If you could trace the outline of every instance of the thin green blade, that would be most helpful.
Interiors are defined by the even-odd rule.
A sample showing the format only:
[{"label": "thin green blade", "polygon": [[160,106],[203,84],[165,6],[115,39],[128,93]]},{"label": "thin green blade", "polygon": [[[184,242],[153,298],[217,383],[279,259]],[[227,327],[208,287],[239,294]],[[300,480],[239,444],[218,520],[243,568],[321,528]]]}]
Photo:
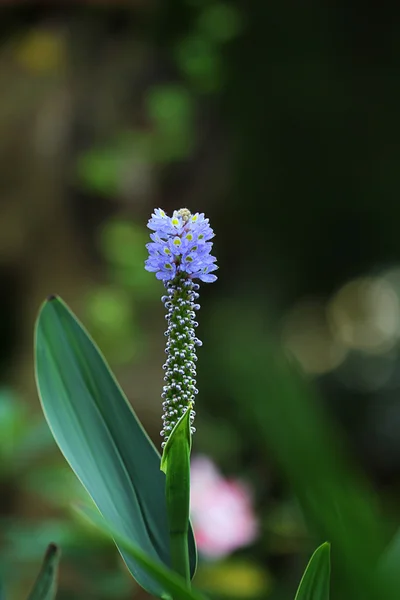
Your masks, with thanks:
[{"label": "thin green blade", "polygon": [[330,580],[330,544],[324,543],[314,552],[307,566],[302,578],[296,595],[295,600],[329,600]]},{"label": "thin green blade", "polygon": [[[44,413],[54,436],[63,454],[110,526],[137,546],[153,560],[167,565],[171,565],[165,494],[165,476],[160,470],[160,456],[146,434],[99,351],[85,330],[62,301],[53,297],[42,306],[37,322],[35,342],[36,352],[36,379]],[[131,573],[141,586],[154,595],[161,597],[163,591],[158,582],[151,578],[134,558],[119,548]],[[196,555],[193,533],[190,529],[189,542],[192,575],[195,571]]]},{"label": "thin green blade", "polygon": [[189,584],[190,574],[188,548],[189,513],[190,499],[190,468],[191,434],[190,416],[192,405],[190,405],[185,413],[178,421],[170,435],[164,449],[161,461],[161,469],[166,475],[166,498],[170,540],[171,544],[171,557],[173,570],[183,576]]},{"label": "thin green blade", "polygon": [[184,579],[164,566],[159,563],[155,562],[140,549],[106,523],[102,516],[89,507],[80,505],[74,507],[78,514],[87,519],[108,536],[112,537],[119,547],[123,549],[127,554],[131,556],[162,586],[166,593],[176,600],[206,600],[204,596],[198,592],[188,587]]},{"label": "thin green blade", "polygon": [[60,558],[60,554],[59,550],[55,544],[50,544],[45,555],[41,569],[33,588],[27,600],[52,600],[55,598],[57,589],[57,582],[58,566]]}]

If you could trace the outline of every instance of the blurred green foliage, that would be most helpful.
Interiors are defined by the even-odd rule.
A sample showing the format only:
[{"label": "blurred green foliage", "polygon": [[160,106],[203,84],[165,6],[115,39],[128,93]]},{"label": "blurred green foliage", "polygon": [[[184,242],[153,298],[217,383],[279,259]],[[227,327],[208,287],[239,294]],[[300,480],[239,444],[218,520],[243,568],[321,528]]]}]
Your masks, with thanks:
[{"label": "blurred green foliage", "polygon": [[143,329],[140,325],[140,315],[147,303],[157,301],[159,297],[158,285],[143,268],[146,255],[145,245],[149,239],[143,227],[122,218],[109,219],[103,224],[98,233],[98,247],[106,266],[108,281],[102,285],[93,285],[87,292],[85,298],[85,315],[91,331],[105,353],[116,364],[133,361],[139,350],[142,355],[146,353],[146,339]]},{"label": "blurred green foliage", "polygon": [[133,167],[141,168],[151,160],[153,149],[153,141],[151,135],[141,132],[124,132],[113,136],[109,143],[93,147],[78,158],[76,167],[78,180],[83,188],[106,196],[118,193],[121,186],[121,182]]},{"label": "blurred green foliage", "polygon": [[166,163],[176,160],[182,160],[190,155],[195,144],[194,114],[194,101],[186,87],[176,85],[152,87],[148,92],[146,102],[148,115],[154,130],[154,140],[153,159],[157,162]]},{"label": "blurred green foliage", "polygon": [[[129,598],[135,593],[111,545],[94,531],[72,524],[64,511],[81,492],[54,448],[46,426],[31,407],[38,402],[32,391],[16,397],[13,385],[30,390],[32,369],[27,367],[33,319],[41,299],[54,290],[68,294],[103,351],[127,380],[131,363],[152,383],[163,357],[153,342],[160,334],[162,287],[142,269],[147,238],[144,225],[154,205],[170,210],[184,205],[212,216],[221,277],[212,292],[203,286],[199,336],[205,341],[199,359],[199,401],[194,449],[211,454],[226,474],[245,478],[253,488],[263,533],[256,544],[221,563],[201,563],[198,578],[215,597],[291,598],[314,546],[328,537],[332,543],[334,597],[347,598],[352,584],[347,565],[352,564],[361,577],[383,549],[382,576],[390,587],[397,582],[400,466],[398,342],[380,356],[353,348],[338,368],[307,376],[319,391],[309,391],[309,384],[280,365],[281,333],[293,308],[305,298],[326,303],[350,280],[400,265],[398,106],[400,100],[398,26],[400,21],[396,5],[343,3],[310,7],[300,3],[224,2],[209,0],[174,0],[170,3],[106,3],[99,9],[95,0],[64,10],[12,2],[1,11],[0,110],[0,315],[2,392],[0,402],[0,574],[6,576],[11,597],[23,598],[38,570],[42,552],[50,538],[64,547],[59,598]],[[300,350],[323,359],[326,348],[309,337],[311,325],[302,311],[295,338]],[[355,301],[359,289],[346,308],[363,334],[363,307]],[[376,328],[384,331],[391,313],[385,303]],[[157,435],[158,417],[148,416],[153,435]],[[375,593],[363,584],[365,597]],[[25,568],[20,582],[18,566]]]},{"label": "blurred green foliage", "polygon": [[[315,542],[329,541],[332,545],[332,557],[334,566],[333,597],[350,598],[360,595],[365,598],[395,598],[399,592],[398,581],[393,582],[393,576],[379,577],[377,571],[391,536],[389,521],[384,515],[370,486],[349,458],[342,432],[329,422],[319,397],[294,365],[290,365],[272,336],[266,323],[250,306],[237,306],[231,303],[228,310],[226,302],[213,316],[213,337],[210,342],[219,347],[222,359],[219,366],[216,385],[225,390],[242,414],[243,432],[247,431],[257,438],[261,450],[272,454],[298,499],[309,530]],[[234,313],[241,310],[241,320],[235,319]]]},{"label": "blurred green foliage", "polygon": [[26,475],[29,471],[30,465],[53,445],[52,436],[41,417],[32,420],[28,410],[20,401],[12,390],[8,388],[1,388],[0,393],[0,476],[4,479],[17,479],[19,475]]},{"label": "blurred green foliage", "polygon": [[231,4],[225,3],[213,3],[205,7],[198,17],[198,30],[216,44],[231,41],[242,31],[243,25],[243,16],[239,13],[238,9]]}]

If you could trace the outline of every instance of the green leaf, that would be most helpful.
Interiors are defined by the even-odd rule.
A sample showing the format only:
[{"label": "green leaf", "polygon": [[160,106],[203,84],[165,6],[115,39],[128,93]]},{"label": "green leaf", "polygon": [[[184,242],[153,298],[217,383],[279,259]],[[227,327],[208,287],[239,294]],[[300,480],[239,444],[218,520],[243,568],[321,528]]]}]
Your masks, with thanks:
[{"label": "green leaf", "polygon": [[189,512],[190,500],[190,462],[191,440],[190,415],[192,405],[190,404],[183,416],[178,420],[169,437],[164,449],[161,462],[161,469],[166,475],[166,495],[167,509],[171,546],[171,556],[173,569],[185,578],[187,582],[190,582],[188,547]]},{"label": "green leaf", "polygon": [[176,470],[182,469],[189,462],[192,440],[190,426],[190,411],[193,405],[190,405],[188,409],[178,421],[172,431],[164,448],[161,460],[160,468],[166,475],[169,465]]},{"label": "green leaf", "polygon": [[154,561],[139,548],[115,530],[105,521],[101,515],[88,507],[84,506],[74,506],[77,513],[87,519],[108,536],[112,537],[116,543],[121,548],[146,570],[153,579],[159,582],[160,586],[164,589],[167,595],[177,600],[205,600],[205,597],[195,590],[188,588],[183,578],[168,569],[159,563]]},{"label": "green leaf", "polygon": [[[53,297],[45,303],[40,312],[36,327],[36,379],[44,413],[54,436],[63,454],[109,525],[139,548],[154,561],[170,567],[171,561],[165,494],[165,476],[160,470],[160,456],[145,432],[95,344],[61,299]],[[152,594],[161,597],[165,591],[130,554],[119,548],[131,573],[141,586]],[[191,571],[192,576],[196,566],[196,553],[193,534],[190,528],[189,540]]]},{"label": "green leaf", "polygon": [[39,575],[27,600],[53,600],[55,597],[57,589],[57,577],[60,554],[59,550],[55,544],[50,544],[45,555],[44,560]]},{"label": "green leaf", "polygon": [[324,543],[316,549],[307,566],[302,578],[296,595],[295,600],[329,600],[330,578],[330,544]]}]

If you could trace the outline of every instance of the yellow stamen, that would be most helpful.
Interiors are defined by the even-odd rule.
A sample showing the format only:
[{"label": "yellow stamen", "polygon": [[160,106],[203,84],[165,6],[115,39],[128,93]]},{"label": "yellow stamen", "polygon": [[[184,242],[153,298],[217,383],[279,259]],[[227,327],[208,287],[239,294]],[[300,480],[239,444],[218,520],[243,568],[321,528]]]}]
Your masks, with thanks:
[{"label": "yellow stamen", "polygon": [[186,208],[183,208],[179,210],[178,209],[177,213],[182,219],[185,224],[191,217],[191,212]]}]

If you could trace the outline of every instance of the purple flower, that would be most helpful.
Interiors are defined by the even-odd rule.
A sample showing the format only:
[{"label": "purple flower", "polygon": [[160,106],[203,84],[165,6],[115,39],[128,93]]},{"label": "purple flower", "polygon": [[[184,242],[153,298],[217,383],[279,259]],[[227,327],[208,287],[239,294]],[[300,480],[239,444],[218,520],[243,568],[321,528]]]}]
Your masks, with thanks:
[{"label": "purple flower", "polygon": [[192,215],[188,209],[175,210],[171,218],[161,209],[156,209],[148,222],[148,227],[154,232],[150,236],[152,241],[146,245],[149,252],[149,257],[144,264],[147,271],[155,272],[157,278],[165,282],[174,280],[177,276],[181,275],[189,279],[199,279],[204,282],[213,282],[218,278],[212,273],[217,269],[216,258],[211,255],[212,244],[210,240],[214,237],[214,233],[203,213],[196,213]]},{"label": "purple flower", "polygon": [[162,396],[163,402],[163,426],[161,435],[164,439],[161,447],[164,447],[174,426],[186,411],[190,410],[191,433],[195,431],[193,424],[195,416],[194,406],[197,393],[196,382],[196,347],[201,346],[201,342],[197,337],[195,331],[197,326],[196,313],[200,308],[198,302],[200,285],[193,280],[198,279],[204,282],[213,282],[218,278],[212,273],[217,269],[215,256],[211,256],[213,231],[203,213],[191,214],[188,209],[179,209],[170,218],[162,209],[156,209],[148,222],[151,242],[146,245],[150,255],[145,263],[146,270],[155,273],[157,278],[163,281],[167,293],[161,298],[167,310],[166,318],[168,325],[165,335],[167,339],[166,349],[167,359],[163,367],[165,372]]}]

